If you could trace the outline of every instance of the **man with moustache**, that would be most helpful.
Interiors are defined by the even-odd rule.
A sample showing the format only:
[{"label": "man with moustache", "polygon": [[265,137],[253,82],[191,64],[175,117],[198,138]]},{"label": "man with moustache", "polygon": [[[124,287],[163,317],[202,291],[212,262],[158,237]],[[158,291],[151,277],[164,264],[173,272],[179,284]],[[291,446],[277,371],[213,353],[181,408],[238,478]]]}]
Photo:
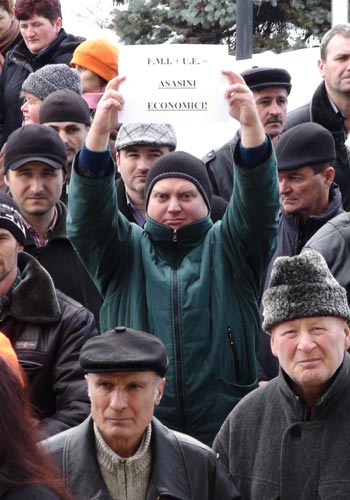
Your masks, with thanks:
[{"label": "man with moustache", "polygon": [[[259,117],[266,133],[270,138],[275,147],[280,137],[286,120],[287,112],[288,96],[291,90],[291,76],[286,70],[278,68],[258,67],[254,67],[240,73],[247,85],[253,92]],[[233,181],[233,170],[232,166],[234,162],[233,158],[235,146],[240,136],[240,131],[237,131],[233,139],[218,149],[210,151],[202,160],[207,167],[212,186],[213,193],[220,196],[229,201],[232,193]]]}]

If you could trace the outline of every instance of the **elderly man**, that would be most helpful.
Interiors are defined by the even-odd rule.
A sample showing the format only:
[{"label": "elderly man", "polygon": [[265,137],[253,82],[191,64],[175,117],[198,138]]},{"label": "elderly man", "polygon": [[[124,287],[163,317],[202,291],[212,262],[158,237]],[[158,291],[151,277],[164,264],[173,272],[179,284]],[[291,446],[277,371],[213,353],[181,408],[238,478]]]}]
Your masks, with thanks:
[{"label": "elderly man", "polygon": [[[130,222],[134,222],[141,226],[145,224],[145,188],[146,178],[148,171],[156,159],[169,152],[175,150],[177,142],[174,128],[170,124],[160,123],[129,123],[121,126],[119,130],[115,144],[116,152],[116,160],[119,172],[121,177],[116,182],[119,209],[127,218]],[[214,195],[212,198],[211,211],[211,218],[213,222],[221,220],[227,207],[227,203],[224,199]]]},{"label": "elderly man", "polygon": [[143,229],[120,216],[115,188],[114,169],[107,147],[110,132],[116,125],[117,113],[124,99],[117,89],[120,78],[113,80],[100,101],[85,143],[73,167],[70,185],[69,212],[67,227],[69,237],[104,298],[100,316],[102,332],[121,323],[133,328],[151,331],[165,343],[170,360],[169,374],[162,405],[157,408],[157,415],[163,423],[176,430],[190,434],[204,442],[211,443],[225,417],[240,398],[256,386],[255,354],[259,327],[257,300],[261,281],[273,252],[277,227],[278,197],[276,164],[272,148],[258,117],[253,96],[241,77],[225,71],[230,83],[226,93],[230,113],[241,121],[242,141],[237,146],[236,189],[222,221],[213,225],[210,218],[211,190],[207,172],[200,160],[187,153],[176,151],[168,153],[157,159],[149,170],[145,186],[146,223]]},{"label": "elderly man", "polygon": [[281,366],[279,376],[247,396],[236,406],[223,425],[214,443],[214,450],[219,453],[220,459],[231,473],[245,500],[268,500],[280,498],[286,500],[317,500],[321,498],[343,500],[350,499],[350,473],[348,462],[350,442],[349,429],[350,395],[350,362],[347,350],[350,345],[350,332],[347,324],[350,314],[345,291],[331,274],[323,257],[315,251],[308,250],[295,257],[279,257],[275,263],[269,288],[264,295],[264,329],[271,334],[271,347]]},{"label": "elderly man", "polygon": [[287,117],[286,124],[286,130],[298,124],[311,121],[318,123],[330,131],[334,138],[336,146],[335,181],[339,186],[342,194],[344,210],[350,210],[350,168],[349,155],[345,145],[346,139],[350,129],[350,24],[337,24],[324,34],[320,46],[320,58],[318,62],[318,67],[323,80],[316,90],[310,102],[290,112]]},{"label": "elderly man", "polygon": [[[287,114],[287,110],[288,96],[291,90],[291,76],[286,70],[278,68],[254,67],[240,73],[247,85],[253,92],[259,117],[266,133],[270,138],[275,146],[281,135],[285,122]],[[211,151],[202,159],[208,170],[214,194],[218,195],[229,201],[232,193],[233,183],[233,176],[234,152],[235,146],[240,136],[239,130],[235,135],[233,139],[218,149]]]},{"label": "elderly man", "polygon": [[[267,287],[274,261],[278,256],[292,256],[298,254],[309,239],[327,222],[342,212],[341,196],[339,188],[334,182],[334,170],[333,166],[336,156],[334,140],[330,132],[317,123],[309,122],[293,127],[284,133],[278,143],[276,149],[278,164],[279,189],[282,205],[280,216],[277,248],[269,265],[265,281],[264,289]],[[262,331],[259,346],[258,358],[259,364],[258,375],[260,381],[266,381],[278,375],[278,361],[271,353],[269,337]]]},{"label": "elderly man", "polygon": [[117,327],[84,344],[80,356],[80,362],[85,373],[91,405],[91,416],[81,425],[44,442],[43,446],[55,459],[76,499],[81,500],[96,498],[141,500],[167,497],[196,500],[236,499],[240,498],[233,482],[219,465],[215,454],[203,444],[190,437],[170,430],[153,417],[154,408],[158,406],[162,397],[165,383],[164,375],[169,364],[163,343],[156,337],[147,333],[123,327]]}]

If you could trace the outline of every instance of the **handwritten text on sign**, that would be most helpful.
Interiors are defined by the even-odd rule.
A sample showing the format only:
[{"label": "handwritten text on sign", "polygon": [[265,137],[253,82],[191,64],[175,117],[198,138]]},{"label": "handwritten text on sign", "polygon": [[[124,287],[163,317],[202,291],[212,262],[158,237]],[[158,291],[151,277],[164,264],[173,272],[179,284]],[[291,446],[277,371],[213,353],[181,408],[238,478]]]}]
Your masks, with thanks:
[{"label": "handwritten text on sign", "polygon": [[228,118],[227,104],[223,95],[228,83],[225,77],[221,74],[221,70],[229,68],[228,64],[227,47],[210,45],[149,45],[145,46],[121,46],[119,53],[119,74],[127,77],[119,88],[125,99],[124,108],[119,117],[119,122],[187,122],[191,121],[226,122]]}]

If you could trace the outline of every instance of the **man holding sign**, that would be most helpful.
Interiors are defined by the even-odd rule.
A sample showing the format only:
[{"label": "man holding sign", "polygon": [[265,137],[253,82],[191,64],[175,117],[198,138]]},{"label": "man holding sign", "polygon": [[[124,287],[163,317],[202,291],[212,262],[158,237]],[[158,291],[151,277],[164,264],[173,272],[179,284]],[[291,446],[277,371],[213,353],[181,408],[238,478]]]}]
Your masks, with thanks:
[{"label": "man holding sign", "polygon": [[106,330],[121,325],[151,332],[165,343],[170,363],[166,391],[156,414],[163,423],[174,429],[188,433],[209,444],[228,413],[243,396],[256,387],[256,346],[259,334],[259,317],[257,303],[261,281],[275,246],[279,205],[276,161],[270,141],[266,136],[258,116],[253,95],[240,76],[225,70],[229,85],[225,93],[231,116],[241,122],[241,138],[235,150],[235,182],[233,194],[223,220],[213,225],[210,216],[212,193],[206,169],[200,160],[184,152],[170,152],[157,159],[148,172],[145,188],[146,220],[144,229],[130,222],[119,213],[114,180],[114,165],[109,155],[108,140],[110,131],[115,128],[124,100],[118,89],[122,76],[111,80],[99,104],[85,143],[74,165],[71,180],[68,225],[68,235],[104,298],[101,314],[101,329]]}]

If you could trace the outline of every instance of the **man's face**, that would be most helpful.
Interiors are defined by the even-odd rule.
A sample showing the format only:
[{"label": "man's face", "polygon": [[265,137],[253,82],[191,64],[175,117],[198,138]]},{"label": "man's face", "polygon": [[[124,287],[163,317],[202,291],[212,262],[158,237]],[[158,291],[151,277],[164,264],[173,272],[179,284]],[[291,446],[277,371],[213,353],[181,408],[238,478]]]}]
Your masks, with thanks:
[{"label": "man's face", "polygon": [[136,145],[124,148],[119,151],[116,156],[116,160],[119,172],[123,180],[126,189],[131,198],[133,193],[144,194],[145,182],[148,171],[155,161],[158,158],[169,152],[169,146],[150,146],[144,145],[140,146]]},{"label": "man's face", "polygon": [[49,126],[57,131],[65,145],[66,146],[68,163],[71,164],[73,160],[75,155],[79,152],[84,142],[88,132],[89,126],[80,123],[72,122],[48,122],[43,124],[46,126]]},{"label": "man's face", "polygon": [[53,42],[57,37],[62,25],[62,20],[60,17],[52,24],[48,18],[42,16],[34,15],[28,20],[19,20],[21,34],[28,49],[32,54],[36,54]]},{"label": "man's face", "polygon": [[260,90],[253,90],[255,100],[260,120],[262,123],[266,133],[268,134],[272,141],[277,140],[282,132],[286,120],[287,112],[288,96],[286,88],[280,87],[270,87]]},{"label": "man's face", "polygon": [[137,451],[145,431],[153,416],[154,408],[158,405],[163,394],[165,379],[161,379],[154,371],[136,371],[134,372],[90,373],[86,375],[89,396],[91,403],[91,415],[105,441],[113,451],[125,458],[131,456]]},{"label": "man's face", "polygon": [[324,78],[327,91],[332,95],[339,93],[342,94],[350,94],[350,39],[336,34],[330,41],[326,49],[326,57],[325,61],[319,60],[318,63],[319,70],[323,78]]},{"label": "man's face", "polygon": [[333,317],[316,317],[312,318],[305,318],[286,321],[275,326],[271,330],[271,348],[273,353],[278,359],[281,366],[294,383],[297,391],[307,401],[313,394],[320,395],[326,390],[329,381],[343,361],[344,353],[350,344],[350,332],[345,320]]},{"label": "man's face", "polygon": [[182,226],[189,224],[204,218],[208,215],[208,208],[202,196],[196,186],[191,182],[185,179],[179,178],[166,178],[156,182],[152,190],[149,199],[147,210],[148,216],[160,223],[170,227],[176,231]]},{"label": "man's face", "polygon": [[42,102],[39,98],[28,92],[22,91],[21,95],[23,98],[23,103],[20,109],[22,112],[25,125],[35,123],[39,123],[39,113]]},{"label": "man's face", "polygon": [[62,169],[55,169],[44,163],[35,161],[26,164],[13,171],[8,170],[5,175],[5,183],[9,188],[14,199],[18,205],[25,220],[27,215],[45,215],[56,205],[61,195],[64,178],[64,173]]},{"label": "man's face", "polygon": [[283,208],[286,213],[297,214],[302,220],[306,220],[311,215],[318,215],[323,212],[328,203],[329,195],[329,189],[334,177],[334,168],[328,167],[320,173],[315,174],[311,167],[306,166],[296,169],[278,172],[279,184],[279,190]]},{"label": "man's face", "polygon": [[8,279],[9,289],[16,277],[17,271],[17,261],[18,253],[22,251],[23,247],[7,229],[0,228],[0,282],[4,283]]}]

